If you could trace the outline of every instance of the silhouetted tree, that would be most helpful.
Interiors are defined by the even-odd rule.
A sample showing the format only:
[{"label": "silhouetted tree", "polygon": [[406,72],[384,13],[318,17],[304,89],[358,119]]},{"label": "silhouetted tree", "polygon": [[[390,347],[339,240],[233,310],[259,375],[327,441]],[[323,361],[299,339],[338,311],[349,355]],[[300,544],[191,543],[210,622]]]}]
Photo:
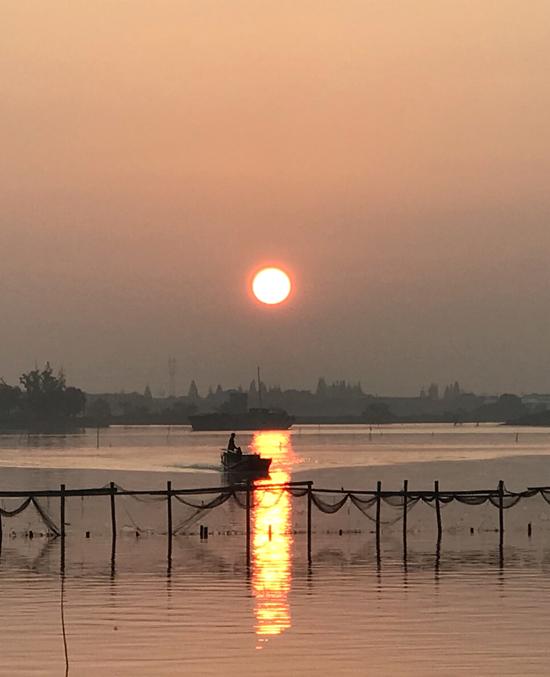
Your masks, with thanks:
[{"label": "silhouetted tree", "polygon": [[256,380],[251,380],[248,391],[248,407],[256,407],[258,404],[258,394]]},{"label": "silhouetted tree", "polygon": [[99,398],[91,403],[87,409],[87,414],[92,418],[98,421],[104,422],[109,420],[111,416],[111,409],[109,404],[104,398]]},{"label": "silhouetted tree", "polygon": [[81,389],[70,386],[65,388],[62,401],[63,403],[63,412],[66,417],[76,417],[84,411],[86,402],[86,397],[84,393]]},{"label": "silhouetted tree", "polygon": [[522,402],[520,397],[512,394],[502,394],[496,402],[483,405],[475,410],[474,414],[477,420],[488,421],[511,421],[523,416],[528,412],[527,408]]},{"label": "silhouetted tree", "polygon": [[439,386],[435,383],[431,383],[428,389],[428,393],[427,395],[430,400],[438,400],[439,398]]},{"label": "silhouetted tree", "polygon": [[56,377],[49,362],[48,361],[42,371],[37,368],[21,375],[20,382],[24,389],[24,403],[26,411],[33,416],[41,418],[48,418],[60,415],[63,409],[62,404],[63,394],[65,387],[65,376],[60,372]]},{"label": "silhouetted tree", "polygon": [[189,389],[188,393],[188,397],[192,400],[198,400],[200,397],[197,385],[196,384],[195,380],[192,380]]},{"label": "silhouetted tree", "polygon": [[523,404],[520,397],[513,394],[504,394],[499,397],[495,407],[503,419],[511,419],[526,414],[526,408]]},{"label": "silhouetted tree", "polygon": [[64,374],[60,371],[56,376],[49,362],[47,362],[43,370],[35,369],[20,376],[20,382],[24,389],[22,400],[25,411],[31,418],[41,420],[53,420],[76,416],[83,411],[85,404],[85,395],[80,389],[72,387],[67,388]]},{"label": "silhouetted tree", "polygon": [[18,387],[10,386],[2,379],[0,379],[0,415],[5,415],[9,416],[12,412],[19,405],[21,398],[21,391]]},{"label": "silhouetted tree", "polygon": [[325,397],[327,393],[327,385],[325,380],[322,376],[318,380],[318,382],[316,390],[316,394],[321,397]]},{"label": "silhouetted tree", "polygon": [[388,405],[382,402],[372,402],[363,413],[363,418],[366,423],[381,424],[390,423],[394,421],[396,417],[391,411]]}]

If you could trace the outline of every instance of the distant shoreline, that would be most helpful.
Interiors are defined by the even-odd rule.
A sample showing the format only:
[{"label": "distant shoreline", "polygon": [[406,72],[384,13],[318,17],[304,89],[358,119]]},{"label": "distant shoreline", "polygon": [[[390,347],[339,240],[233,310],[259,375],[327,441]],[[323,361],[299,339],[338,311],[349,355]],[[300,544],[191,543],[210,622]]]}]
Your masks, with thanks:
[{"label": "distant shoreline", "polygon": [[[546,411],[513,420],[478,420],[470,418],[459,419],[444,417],[396,417],[391,420],[379,421],[367,420],[359,416],[297,416],[291,429],[301,425],[316,425],[320,426],[335,425],[358,425],[375,427],[383,425],[446,424],[457,426],[466,425],[480,425],[489,423],[506,426],[531,427],[550,427],[550,412]],[[107,421],[99,421],[86,417],[63,423],[44,424],[27,426],[23,424],[4,421],[0,421],[0,434],[49,435],[75,434],[88,429],[104,429],[114,426],[191,426],[190,422],[186,420],[167,420],[162,417],[114,417]]]}]

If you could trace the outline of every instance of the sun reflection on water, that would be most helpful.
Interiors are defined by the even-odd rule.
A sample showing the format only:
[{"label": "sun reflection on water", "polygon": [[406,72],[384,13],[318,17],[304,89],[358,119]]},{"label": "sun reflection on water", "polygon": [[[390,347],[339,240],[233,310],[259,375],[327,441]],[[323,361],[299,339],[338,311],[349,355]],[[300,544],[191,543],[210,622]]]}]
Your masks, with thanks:
[{"label": "sun reflection on water", "polygon": [[[253,539],[252,546],[253,569],[252,586],[255,602],[256,633],[260,639],[265,640],[280,634],[291,627],[291,617],[288,597],[291,586],[292,509],[290,493],[276,490],[264,491],[258,488],[255,492],[255,499],[252,514]],[[290,470],[293,460],[293,454],[289,432],[257,432],[253,438],[252,445],[254,451],[266,457],[271,457],[270,479],[256,482],[256,487],[285,483],[290,480]]]}]

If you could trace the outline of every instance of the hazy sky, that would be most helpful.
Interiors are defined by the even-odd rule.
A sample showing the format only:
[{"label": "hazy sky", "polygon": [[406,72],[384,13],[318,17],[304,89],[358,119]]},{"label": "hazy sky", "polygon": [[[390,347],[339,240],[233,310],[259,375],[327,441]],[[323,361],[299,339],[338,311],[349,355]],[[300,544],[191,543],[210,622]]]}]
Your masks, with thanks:
[{"label": "hazy sky", "polygon": [[[550,1],[364,0],[172,0],[0,0],[0,280],[1,374],[10,382],[36,361],[63,364],[71,382],[90,390],[167,388],[167,357],[178,359],[178,389],[185,390],[193,377],[204,391],[209,384],[248,384],[260,362],[266,381],[284,386],[315,386],[317,377],[358,379],[372,393],[415,393],[423,383],[456,380],[477,391],[550,391]],[[258,308],[247,296],[246,281],[252,268],[264,261],[285,263],[296,277],[296,295],[284,308]]]}]

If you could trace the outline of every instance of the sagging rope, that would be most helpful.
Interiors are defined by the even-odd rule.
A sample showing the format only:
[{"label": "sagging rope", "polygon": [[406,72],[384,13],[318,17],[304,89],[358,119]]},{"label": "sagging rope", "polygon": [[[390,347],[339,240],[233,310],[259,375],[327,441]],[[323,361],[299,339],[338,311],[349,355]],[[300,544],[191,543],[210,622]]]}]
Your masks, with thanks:
[{"label": "sagging rope", "polygon": [[[187,496],[189,492],[184,495],[173,492],[170,496],[180,503],[193,510],[193,514],[179,523],[173,533],[177,533],[189,526],[202,514],[210,511],[222,505],[231,499],[242,509],[271,509],[277,505],[284,493],[296,497],[303,497],[310,492],[312,504],[320,511],[326,514],[334,514],[340,511],[349,501],[364,515],[371,521],[377,521],[372,514],[372,507],[379,501],[392,508],[401,510],[394,520],[378,520],[382,524],[391,525],[403,518],[405,513],[421,502],[433,508],[446,506],[455,501],[464,505],[479,506],[488,503],[497,508],[508,509],[514,507],[523,499],[531,498],[539,494],[546,503],[550,504],[550,487],[529,488],[520,492],[505,491],[499,494],[492,490],[485,492],[413,492],[362,492],[325,490],[308,487],[259,485],[251,487],[247,502],[243,496],[248,489],[239,487],[231,487],[205,502],[192,501]],[[9,518],[19,515],[32,505],[52,534],[61,536],[61,531],[49,514],[34,496],[30,495],[18,506],[11,510],[0,506],[0,517]],[[144,502],[166,502],[167,495],[142,496],[133,494],[120,485],[115,485],[121,496],[128,496]],[[334,502],[327,501],[321,496],[328,493],[340,494],[340,498]],[[139,531],[138,526],[126,510],[131,521]],[[269,500],[268,494],[273,494],[273,500]],[[195,493],[200,496],[200,489]],[[106,485],[103,490],[112,485]]]},{"label": "sagging rope", "polygon": [[192,503],[178,495],[174,496],[180,503],[192,508],[196,511],[189,517],[180,522],[173,531],[174,536],[175,535],[192,525],[200,515],[206,511],[209,511],[224,504],[226,502],[233,496],[233,492],[227,492],[219,495],[210,501],[199,505]]},{"label": "sagging rope", "polygon": [[62,533],[53,520],[46,511],[40,504],[34,496],[31,496],[26,499],[16,508],[12,510],[7,510],[0,506],[0,516],[8,518],[14,517],[25,511],[31,504],[36,510],[51,533],[59,537]]},{"label": "sagging rope", "polygon": [[14,509],[10,511],[0,507],[0,515],[3,517],[14,517],[22,512],[30,505],[33,498],[29,497],[21,503],[21,505]]},{"label": "sagging rope", "polygon": [[[127,496],[137,501],[146,503],[166,501],[167,497],[162,495],[158,496],[147,496],[142,494],[138,495],[131,493],[131,490],[126,489],[120,485],[114,482],[114,487],[125,496]],[[102,487],[104,489],[109,489],[111,485],[107,484]]]},{"label": "sagging rope", "polygon": [[[376,502],[377,498],[366,500],[360,499],[355,495],[349,494],[350,501],[358,508],[366,518],[375,523],[377,522],[376,517],[374,517],[367,512],[367,508],[372,507]],[[403,511],[394,518],[389,520],[379,520],[380,524],[386,526],[391,526],[395,524],[403,518]],[[418,498],[407,501],[407,513],[416,505],[419,499]]]},{"label": "sagging rope", "polygon": [[51,531],[57,536],[61,536],[61,532],[50,517],[34,497],[31,497],[31,501],[37,511],[49,529]]}]

